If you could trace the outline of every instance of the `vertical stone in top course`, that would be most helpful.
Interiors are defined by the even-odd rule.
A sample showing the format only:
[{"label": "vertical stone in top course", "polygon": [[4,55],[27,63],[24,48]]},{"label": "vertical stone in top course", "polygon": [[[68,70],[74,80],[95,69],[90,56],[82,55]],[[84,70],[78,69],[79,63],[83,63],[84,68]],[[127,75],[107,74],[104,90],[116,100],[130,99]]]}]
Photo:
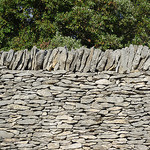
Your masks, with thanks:
[{"label": "vertical stone in top course", "polygon": [[141,55],[143,47],[144,46],[140,45],[138,47],[133,61],[132,70],[136,70],[138,67],[140,63],[141,59]]},{"label": "vertical stone in top course", "polygon": [[21,65],[23,53],[25,52],[21,51],[17,51],[16,54],[16,58],[14,62],[13,63],[12,70],[15,70],[16,69]]},{"label": "vertical stone in top course", "polygon": [[31,70],[34,70],[35,67],[36,57],[37,52],[39,51],[36,46],[32,46],[34,47],[31,49]]},{"label": "vertical stone in top course", "polygon": [[52,50],[47,50],[47,52],[44,59],[43,66],[43,70],[46,70],[46,68],[48,64],[49,59],[52,52]]},{"label": "vertical stone in top course", "polygon": [[44,59],[45,56],[47,51],[43,50],[39,50],[41,51],[38,51],[35,57],[35,63],[34,70],[36,70],[43,69],[43,65]]},{"label": "vertical stone in top course", "polygon": [[81,63],[79,70],[79,72],[83,72],[83,70],[87,62],[87,59],[89,55],[90,51],[89,49],[85,48],[84,47],[84,51]]},{"label": "vertical stone in top course", "polygon": [[73,60],[70,66],[70,71],[73,71],[71,72],[75,71],[75,69],[78,57],[79,53],[77,52],[79,51],[71,50],[71,52],[74,56]]},{"label": "vertical stone in top course", "polygon": [[121,55],[120,60],[119,64],[120,62],[119,67],[119,73],[126,73],[127,71],[127,66],[129,55],[129,48],[127,47],[122,49],[121,50]]},{"label": "vertical stone in top course", "polygon": [[58,48],[56,48],[53,50],[52,51],[47,63],[46,70],[50,71],[53,70],[56,64],[57,63],[53,62],[54,58],[55,58],[59,51]]},{"label": "vertical stone in top course", "polygon": [[59,57],[59,69],[61,70],[65,70],[67,57],[67,49],[65,47],[61,47],[59,48],[61,52],[61,53]]},{"label": "vertical stone in top course", "polygon": [[109,70],[112,71],[113,70],[117,72],[118,72],[119,65],[120,55],[120,49],[118,49],[114,51],[113,52],[114,61],[113,64]]},{"label": "vertical stone in top course", "polygon": [[0,65],[5,65],[6,57],[7,59],[8,52],[4,52],[1,54]]},{"label": "vertical stone in top course", "polygon": [[95,72],[98,61],[102,51],[98,49],[96,49],[95,48],[94,53],[92,57],[90,68],[91,73],[92,72]]},{"label": "vertical stone in top course", "polygon": [[91,63],[94,53],[94,49],[95,50],[93,46],[91,49],[88,57],[84,68],[83,71],[84,72],[89,72],[90,71]]},{"label": "vertical stone in top course", "polygon": [[81,64],[84,51],[84,47],[81,47],[81,48],[77,50],[77,54],[76,65],[75,71],[77,71],[78,72],[80,68]]},{"label": "vertical stone in top course", "polygon": [[150,55],[150,51],[148,47],[146,46],[144,46],[141,53],[141,60],[139,66],[138,65],[138,70],[142,70],[142,69],[144,65],[144,64]]},{"label": "vertical stone in top course", "polygon": [[66,61],[66,66],[65,70],[68,71],[70,71],[71,63],[73,62],[75,55],[72,51],[68,51],[68,57]]},{"label": "vertical stone in top course", "polygon": [[101,56],[103,56],[99,58],[101,58],[98,64],[97,69],[99,72],[104,71],[104,68],[107,62],[109,50],[107,50],[103,53],[101,53]]},{"label": "vertical stone in top course", "polygon": [[9,67],[9,66],[13,58],[14,54],[14,50],[11,49],[11,51],[10,49],[6,58],[6,65],[8,69]]},{"label": "vertical stone in top course", "polygon": [[107,56],[107,62],[105,67],[104,70],[111,70],[112,65],[113,66],[115,59],[114,53],[113,50],[109,50],[109,52]]},{"label": "vertical stone in top course", "polygon": [[129,57],[127,64],[127,73],[130,73],[132,69],[133,62],[137,48],[138,47],[136,47],[131,44],[129,47],[129,55],[128,53]]},{"label": "vertical stone in top course", "polygon": [[24,58],[21,70],[23,70],[28,69],[28,65],[30,57],[30,54],[28,50],[26,48],[24,51],[23,60]]}]

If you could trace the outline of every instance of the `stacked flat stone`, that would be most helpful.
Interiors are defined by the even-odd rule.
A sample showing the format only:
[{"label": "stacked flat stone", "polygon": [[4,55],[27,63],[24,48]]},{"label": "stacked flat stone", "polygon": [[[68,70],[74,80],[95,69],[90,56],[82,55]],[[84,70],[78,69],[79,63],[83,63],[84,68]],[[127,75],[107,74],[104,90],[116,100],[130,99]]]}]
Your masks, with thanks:
[{"label": "stacked flat stone", "polygon": [[6,52],[0,52],[0,65],[3,66],[3,65],[7,66],[7,68],[14,70],[41,70],[39,69],[51,71],[62,70],[63,70],[75,72],[94,72],[109,71],[113,71],[121,73],[128,73],[132,72],[136,70],[140,70],[145,71],[150,70],[150,51],[148,47],[146,46],[138,45],[140,46],[134,45],[130,45],[130,46],[122,49],[118,49],[114,51],[112,50],[101,51],[100,49],[96,49],[92,48],[90,49],[83,47],[80,48],[80,49],[68,51],[67,48],[63,47],[59,47],[55,49],[51,50],[40,50],[35,47],[35,45],[29,52],[27,49],[20,51],[15,52],[11,49],[10,51]]},{"label": "stacked flat stone", "polygon": [[[18,70],[9,70],[5,67],[0,67],[0,148],[2,150],[24,150],[48,150],[103,150],[150,150],[150,71],[125,74],[117,73],[114,71],[106,71],[90,73],[82,73],[78,72],[74,73],[61,70],[53,71],[44,71],[40,70],[36,71],[32,70],[26,70],[22,71]],[[139,59],[137,56],[137,61],[133,64],[137,66]],[[52,57],[50,56],[48,64],[51,64]],[[57,50],[51,52],[57,56]],[[63,53],[65,56],[66,52],[64,49]],[[72,57],[70,52],[70,61]],[[109,64],[113,64],[110,60]],[[85,70],[83,66],[81,70]],[[43,53],[38,54],[43,56]]]}]

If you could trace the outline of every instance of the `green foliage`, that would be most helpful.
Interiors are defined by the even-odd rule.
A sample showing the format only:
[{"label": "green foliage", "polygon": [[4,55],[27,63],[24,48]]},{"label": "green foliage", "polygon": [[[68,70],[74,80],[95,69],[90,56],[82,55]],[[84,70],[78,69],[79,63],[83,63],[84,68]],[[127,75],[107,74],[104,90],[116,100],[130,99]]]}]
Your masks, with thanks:
[{"label": "green foliage", "polygon": [[54,48],[58,46],[67,46],[69,49],[73,48],[77,48],[83,45],[90,47],[94,46],[97,48],[99,47],[104,50],[107,49],[112,49],[121,48],[127,46],[130,44],[140,44],[150,46],[150,0],[87,0],[89,1],[81,0],[25,0],[21,1],[17,0],[0,0],[0,49],[7,50],[11,48],[16,50],[28,48],[29,50],[34,44],[42,48]]},{"label": "green foliage", "polygon": [[68,50],[80,48],[82,45],[81,46],[81,42],[80,40],[76,40],[68,36],[63,36],[57,32],[55,36],[50,40],[44,41],[45,42],[40,42],[38,46],[39,47],[42,49],[53,49],[58,47],[62,47],[66,46],[68,49]]}]

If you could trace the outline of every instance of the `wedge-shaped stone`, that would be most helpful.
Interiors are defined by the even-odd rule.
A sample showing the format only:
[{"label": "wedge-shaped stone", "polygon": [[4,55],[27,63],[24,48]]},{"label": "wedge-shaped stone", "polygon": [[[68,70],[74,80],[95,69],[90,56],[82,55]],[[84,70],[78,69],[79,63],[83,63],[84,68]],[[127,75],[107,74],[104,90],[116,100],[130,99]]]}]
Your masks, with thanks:
[{"label": "wedge-shaped stone", "polygon": [[119,70],[120,58],[121,54],[120,49],[118,49],[114,51],[113,54],[115,57],[115,61],[113,65],[110,70],[114,70],[116,72],[120,71]]},{"label": "wedge-shaped stone", "polygon": [[31,70],[34,70],[36,59],[36,55],[38,52],[39,51],[36,46],[32,46],[34,47],[31,49]]},{"label": "wedge-shaped stone", "polygon": [[35,63],[34,70],[36,70],[43,69],[43,65],[45,54],[46,56],[46,51],[45,50],[42,50],[38,51],[35,57]]},{"label": "wedge-shaped stone", "polygon": [[130,73],[132,69],[132,66],[135,55],[137,48],[138,47],[134,46],[131,44],[129,47],[129,53],[128,54],[129,56],[127,64],[127,73]]},{"label": "wedge-shaped stone", "polygon": [[90,51],[89,56],[87,58],[85,66],[83,70],[83,72],[89,72],[91,67],[91,62],[93,57],[94,51],[94,47],[92,47]]},{"label": "wedge-shaped stone", "polygon": [[87,59],[90,53],[90,50],[85,48],[84,47],[84,51],[81,63],[79,70],[79,72],[83,72],[85,66],[87,61]]},{"label": "wedge-shaped stone", "polygon": [[52,50],[48,50],[45,56],[43,64],[43,70],[46,70],[46,68],[48,64],[49,59],[52,52]]},{"label": "wedge-shaped stone", "polygon": [[8,53],[6,59],[6,65],[9,69],[9,66],[13,58],[14,54],[14,50],[11,49]]},{"label": "wedge-shaped stone", "polygon": [[59,52],[59,49],[57,48],[53,50],[52,51],[52,52],[49,58],[47,65],[46,70],[50,71],[54,70],[54,68],[58,62],[56,55],[57,56]]},{"label": "wedge-shaped stone", "polygon": [[143,66],[146,61],[149,57],[150,55],[150,51],[148,47],[146,46],[144,46],[141,53],[141,59],[140,63],[138,67],[138,70],[142,70],[143,68]]},{"label": "wedge-shaped stone", "polygon": [[61,52],[59,56],[59,66],[60,64],[59,69],[61,70],[65,70],[66,66],[67,54],[68,56],[67,51],[68,50],[64,47],[60,47],[62,48],[59,48]]},{"label": "wedge-shaped stone", "polygon": [[78,51],[71,50],[71,53],[73,53],[74,57],[72,62],[70,66],[70,69],[69,70],[73,72],[75,71],[75,69],[78,57],[79,54]]},{"label": "wedge-shaped stone", "polygon": [[126,73],[128,68],[127,63],[128,63],[129,55],[129,49],[127,46],[125,49],[124,47],[121,51],[121,56],[119,66],[119,73]]},{"label": "wedge-shaped stone", "polygon": [[136,70],[138,67],[140,63],[141,57],[141,55],[143,47],[141,44],[140,46],[138,46],[135,56],[133,61],[132,70]]},{"label": "wedge-shaped stone", "polygon": [[109,50],[107,50],[103,53],[101,53],[101,57],[102,56],[98,64],[97,69],[99,72],[104,71],[104,68],[107,62]]},{"label": "wedge-shaped stone", "polygon": [[84,47],[81,47],[81,48],[77,50],[77,56],[76,63],[76,67],[75,71],[79,72],[79,71],[81,64],[84,51]]},{"label": "wedge-shaped stone", "polygon": [[21,70],[29,69],[28,66],[29,62],[31,55],[30,57],[30,52],[26,49],[24,50],[23,61]]},{"label": "wedge-shaped stone", "polygon": [[111,68],[113,65],[115,61],[115,56],[113,52],[113,50],[109,50],[107,62],[104,70],[111,70]]},{"label": "wedge-shaped stone", "polygon": [[142,70],[146,71],[149,70],[150,70],[150,56],[149,56],[145,63],[144,62]]},{"label": "wedge-shaped stone", "polygon": [[90,70],[91,72],[95,72],[96,71],[96,67],[98,63],[98,61],[102,51],[98,49],[95,49],[94,52],[91,62]]},{"label": "wedge-shaped stone", "polygon": [[1,56],[0,63],[0,65],[3,65],[1,66],[6,65],[6,60],[8,53],[9,52],[3,52]]},{"label": "wedge-shaped stone", "polygon": [[15,70],[16,69],[21,65],[23,53],[25,52],[21,51],[17,51],[16,54],[16,58],[14,62],[13,63],[12,70]]},{"label": "wedge-shaped stone", "polygon": [[68,71],[70,71],[70,67],[72,62],[73,62],[75,55],[76,54],[71,51],[68,51],[68,57],[66,61],[66,66],[65,70]]}]

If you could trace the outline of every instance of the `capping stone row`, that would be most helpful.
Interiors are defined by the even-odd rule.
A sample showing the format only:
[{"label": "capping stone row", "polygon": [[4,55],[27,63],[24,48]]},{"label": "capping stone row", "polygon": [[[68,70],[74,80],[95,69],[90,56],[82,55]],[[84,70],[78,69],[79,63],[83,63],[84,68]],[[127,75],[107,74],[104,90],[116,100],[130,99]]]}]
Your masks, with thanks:
[{"label": "capping stone row", "polygon": [[113,71],[121,73],[128,73],[132,72],[136,70],[140,70],[145,71],[150,70],[150,52],[148,47],[146,46],[138,45],[140,46],[135,45],[131,45],[128,47],[126,47],[122,49],[118,49],[114,51],[112,50],[106,50],[105,52],[98,49],[93,49],[95,48],[88,49],[84,47],[81,47],[80,49],[68,51],[67,48],[63,47],[59,47],[55,49],[51,50],[40,50],[36,47],[34,46],[29,52],[27,49],[20,51],[15,52],[15,51],[11,49],[10,51],[6,52],[0,52],[0,65],[3,66],[7,66],[8,69],[17,70],[40,70],[40,69],[49,71],[64,70],[72,72],[94,72],[109,71]]}]

